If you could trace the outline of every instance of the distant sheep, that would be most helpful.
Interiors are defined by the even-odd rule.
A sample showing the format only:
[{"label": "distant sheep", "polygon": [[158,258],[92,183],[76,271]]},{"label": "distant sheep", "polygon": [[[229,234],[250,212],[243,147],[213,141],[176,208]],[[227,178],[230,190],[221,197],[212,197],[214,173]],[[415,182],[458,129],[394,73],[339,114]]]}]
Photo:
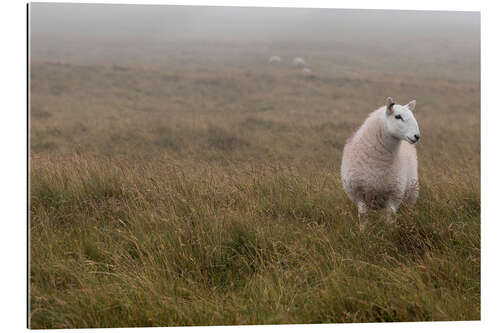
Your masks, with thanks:
[{"label": "distant sheep", "polygon": [[416,149],[414,145],[420,138],[420,130],[412,112],[416,105],[415,99],[404,106],[395,104],[389,96],[386,105],[371,113],[361,126],[348,140],[344,148],[341,167],[341,176],[344,189],[349,198],[357,205],[360,228],[362,232],[366,224],[367,209],[377,206],[386,207],[388,223],[393,223],[393,216],[401,204],[405,202],[411,205],[416,203],[419,191],[417,166],[418,166]]},{"label": "distant sheep", "polygon": [[271,56],[268,61],[268,64],[277,64],[281,63],[281,57],[279,56]]},{"label": "distant sheep", "polygon": [[304,76],[312,76],[313,74],[311,69],[306,67],[304,68],[303,68],[302,72]]},{"label": "distant sheep", "polygon": [[299,67],[306,67],[306,63],[304,59],[299,57],[295,57],[297,58],[294,58],[292,63],[293,63],[294,66]]}]

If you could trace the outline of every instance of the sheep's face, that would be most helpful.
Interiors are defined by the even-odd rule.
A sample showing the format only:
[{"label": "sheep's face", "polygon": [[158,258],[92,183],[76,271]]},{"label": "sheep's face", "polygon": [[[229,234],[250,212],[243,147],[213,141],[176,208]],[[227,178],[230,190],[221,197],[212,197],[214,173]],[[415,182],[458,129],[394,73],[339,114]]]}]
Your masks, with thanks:
[{"label": "sheep's face", "polygon": [[404,140],[412,144],[416,143],[420,138],[420,133],[418,124],[413,115],[413,111],[416,105],[416,101],[414,100],[405,105],[399,105],[392,102],[392,99],[388,98],[387,105],[387,110],[385,114],[386,118],[387,128],[390,135],[400,140]]}]

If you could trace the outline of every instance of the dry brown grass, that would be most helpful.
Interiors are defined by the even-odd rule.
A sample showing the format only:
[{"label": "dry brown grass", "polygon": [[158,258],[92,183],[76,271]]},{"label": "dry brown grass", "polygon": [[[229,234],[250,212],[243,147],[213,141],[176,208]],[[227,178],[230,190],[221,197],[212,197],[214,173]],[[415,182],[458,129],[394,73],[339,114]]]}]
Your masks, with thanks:
[{"label": "dry brown grass", "polygon": [[[411,76],[409,72],[420,65],[414,58],[397,61],[388,73],[387,64],[368,57],[348,58],[346,54],[333,59],[318,56],[326,50],[310,48],[315,55],[314,77],[305,77],[287,65],[276,68],[266,66],[266,50],[246,56],[235,58],[230,44],[218,46],[218,51],[194,44],[191,58],[174,58],[170,63],[150,62],[127,63],[101,60],[88,64],[33,61],[31,67],[31,257],[31,327],[38,328],[292,323],[440,320],[477,320],[480,316],[480,92],[474,65],[457,74],[452,65]],[[367,234],[359,234],[355,219],[355,208],[343,192],[338,174],[344,141],[372,110],[383,104],[388,94],[401,103],[417,98],[416,114],[423,138],[418,145],[422,191],[416,210],[402,210],[396,228],[387,228],[375,213]],[[204,49],[204,58],[195,56]]]}]

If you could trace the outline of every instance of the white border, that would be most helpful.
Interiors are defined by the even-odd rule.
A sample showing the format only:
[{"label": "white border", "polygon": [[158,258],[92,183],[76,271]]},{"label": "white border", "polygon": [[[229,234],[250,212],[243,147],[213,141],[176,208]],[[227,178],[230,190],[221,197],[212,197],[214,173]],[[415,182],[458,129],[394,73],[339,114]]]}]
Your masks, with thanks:
[{"label": "white border", "polygon": [[[498,61],[499,57],[497,32],[500,28],[497,4],[492,1],[406,1],[334,1],[259,1],[82,1],[88,3],[170,4],[193,5],[229,5],[259,7],[349,8],[481,11],[482,35],[481,73],[482,77],[482,132],[482,316],[481,322],[450,322],[370,324],[298,325],[218,327],[159,328],[155,330],[204,332],[269,330],[297,332],[305,330],[324,331],[350,331],[397,332],[404,331],[413,332],[425,330],[451,330],[458,331],[493,330],[497,316],[498,276],[497,256],[499,243],[495,237],[499,234],[498,215],[494,209],[496,192],[500,184],[496,170],[500,170],[498,155],[498,134],[494,125],[500,122],[498,115],[500,108],[495,98],[498,93]],[[9,331],[25,330],[26,324],[26,112],[26,7],[24,2],[4,1],[1,6],[2,62],[3,67],[0,90],[3,99],[2,108],[2,127],[0,131],[2,147],[1,180],[2,187],[1,196],[1,260],[2,265],[1,302],[2,326]],[[78,330],[85,333],[92,330]],[[66,2],[83,2],[67,0]],[[147,329],[134,329],[140,331]]]},{"label": "white border", "polygon": [[376,9],[431,10],[478,11],[484,8],[484,1],[435,1],[429,0],[409,1],[404,2],[383,0],[374,1],[364,0],[353,0],[349,1],[343,0],[329,1],[309,0],[311,1],[301,0],[292,1],[288,0],[271,0],[267,1],[261,0],[248,0],[244,1],[240,0],[212,1],[214,0],[196,1],[191,0],[181,1],[156,1],[152,0],[142,1],[116,1],[110,0],[97,1],[93,0],[85,1],[66,0],[66,1],[50,1],[39,1],[45,2],[88,3],[135,4],[195,5],[198,6],[230,6],[253,7],[282,7],[305,8],[334,8],[357,9]]}]

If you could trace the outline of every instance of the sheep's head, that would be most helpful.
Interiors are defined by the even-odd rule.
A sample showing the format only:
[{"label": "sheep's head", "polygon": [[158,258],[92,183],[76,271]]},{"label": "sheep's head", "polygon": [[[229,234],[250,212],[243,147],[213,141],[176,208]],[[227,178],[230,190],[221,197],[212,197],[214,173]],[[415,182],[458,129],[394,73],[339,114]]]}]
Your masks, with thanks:
[{"label": "sheep's head", "polygon": [[410,101],[407,105],[400,105],[394,103],[391,97],[387,97],[387,102],[385,116],[388,131],[390,135],[400,140],[404,140],[412,144],[416,143],[420,138],[420,133],[418,124],[413,114],[416,104],[415,100]]}]

